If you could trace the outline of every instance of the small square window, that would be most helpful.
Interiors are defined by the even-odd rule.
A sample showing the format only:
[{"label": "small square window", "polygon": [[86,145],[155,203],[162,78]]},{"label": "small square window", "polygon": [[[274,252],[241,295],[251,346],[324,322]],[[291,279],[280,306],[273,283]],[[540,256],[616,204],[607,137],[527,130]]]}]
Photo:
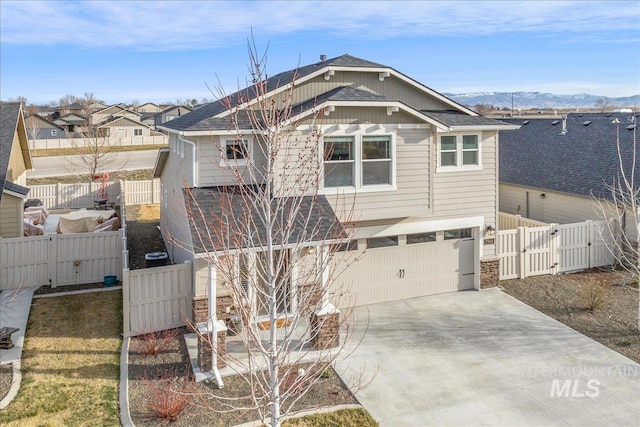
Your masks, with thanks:
[{"label": "small square window", "polygon": [[464,229],[446,230],[444,233],[444,239],[446,240],[450,240],[467,238],[471,238],[472,236],[472,229],[470,228],[466,228]]},{"label": "small square window", "polygon": [[142,136],[142,129],[134,129],[134,136]]},{"label": "small square window", "polygon": [[436,232],[427,232],[429,233],[425,233],[411,234],[407,235],[407,244],[414,244],[430,242],[435,242],[436,240]]},{"label": "small square window", "polygon": [[398,236],[388,236],[384,237],[372,238],[367,239],[367,248],[371,249],[373,248],[377,248],[393,246],[398,246]]},{"label": "small square window", "polygon": [[223,150],[221,164],[222,166],[235,165],[246,165],[247,160],[250,158],[250,149],[248,140],[227,140],[222,148]]}]

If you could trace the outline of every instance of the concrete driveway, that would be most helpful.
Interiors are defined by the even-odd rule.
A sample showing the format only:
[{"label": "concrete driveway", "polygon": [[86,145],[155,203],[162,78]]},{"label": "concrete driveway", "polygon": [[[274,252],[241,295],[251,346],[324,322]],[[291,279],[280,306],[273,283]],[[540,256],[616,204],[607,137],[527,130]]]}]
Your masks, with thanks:
[{"label": "concrete driveway", "polygon": [[356,393],[356,397],[382,426],[556,425],[569,426],[640,425],[640,365],[501,292],[496,289],[479,292],[475,291],[452,293],[360,307],[355,310],[358,335],[368,326],[367,334],[351,356],[336,363],[336,368],[347,384],[362,373],[373,379],[366,388]]}]

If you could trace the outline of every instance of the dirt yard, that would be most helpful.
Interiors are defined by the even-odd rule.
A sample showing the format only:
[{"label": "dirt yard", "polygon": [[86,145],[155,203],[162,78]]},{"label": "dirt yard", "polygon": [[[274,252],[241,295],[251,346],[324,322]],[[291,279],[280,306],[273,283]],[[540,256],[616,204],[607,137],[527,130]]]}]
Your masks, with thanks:
[{"label": "dirt yard", "polygon": [[637,330],[638,322],[638,301],[639,295],[637,286],[627,275],[616,272],[592,271],[580,273],[529,277],[525,279],[502,281],[500,285],[504,291],[525,303],[635,361],[640,363],[640,335]]},{"label": "dirt yard", "polygon": [[166,251],[164,242],[158,228],[160,215],[160,206],[156,204],[143,205],[126,206],[127,243],[129,252],[129,265],[131,270],[145,267],[145,254],[153,252],[162,252]]}]

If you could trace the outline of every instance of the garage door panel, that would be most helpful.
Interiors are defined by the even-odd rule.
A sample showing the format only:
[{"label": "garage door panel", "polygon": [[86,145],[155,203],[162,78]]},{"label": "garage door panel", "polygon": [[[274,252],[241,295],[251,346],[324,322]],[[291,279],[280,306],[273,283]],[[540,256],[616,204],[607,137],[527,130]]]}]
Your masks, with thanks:
[{"label": "garage door panel", "polygon": [[[473,239],[458,239],[381,248],[368,249],[358,261],[351,265],[337,281],[338,285],[343,284],[349,285],[352,294],[357,297],[356,304],[361,305],[461,290],[473,288],[474,256],[473,258],[474,243]],[[356,255],[362,254],[356,251]]]}]

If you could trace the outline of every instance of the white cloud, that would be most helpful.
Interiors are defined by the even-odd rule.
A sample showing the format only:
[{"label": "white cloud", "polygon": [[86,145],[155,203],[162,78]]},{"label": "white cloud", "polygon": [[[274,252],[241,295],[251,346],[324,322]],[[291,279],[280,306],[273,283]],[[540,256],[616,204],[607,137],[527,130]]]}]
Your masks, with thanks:
[{"label": "white cloud", "polygon": [[19,2],[3,0],[0,4],[0,32],[3,44],[26,45],[72,45],[88,48],[111,46],[142,50],[180,50],[243,44],[251,27],[262,37],[291,34],[309,30],[355,39],[386,39],[404,36],[466,36],[524,32],[539,34],[569,34],[573,37],[600,35],[601,42],[618,41],[616,34],[625,33],[623,39],[638,40],[639,3],[633,2],[387,2],[162,2],[92,2]]}]

